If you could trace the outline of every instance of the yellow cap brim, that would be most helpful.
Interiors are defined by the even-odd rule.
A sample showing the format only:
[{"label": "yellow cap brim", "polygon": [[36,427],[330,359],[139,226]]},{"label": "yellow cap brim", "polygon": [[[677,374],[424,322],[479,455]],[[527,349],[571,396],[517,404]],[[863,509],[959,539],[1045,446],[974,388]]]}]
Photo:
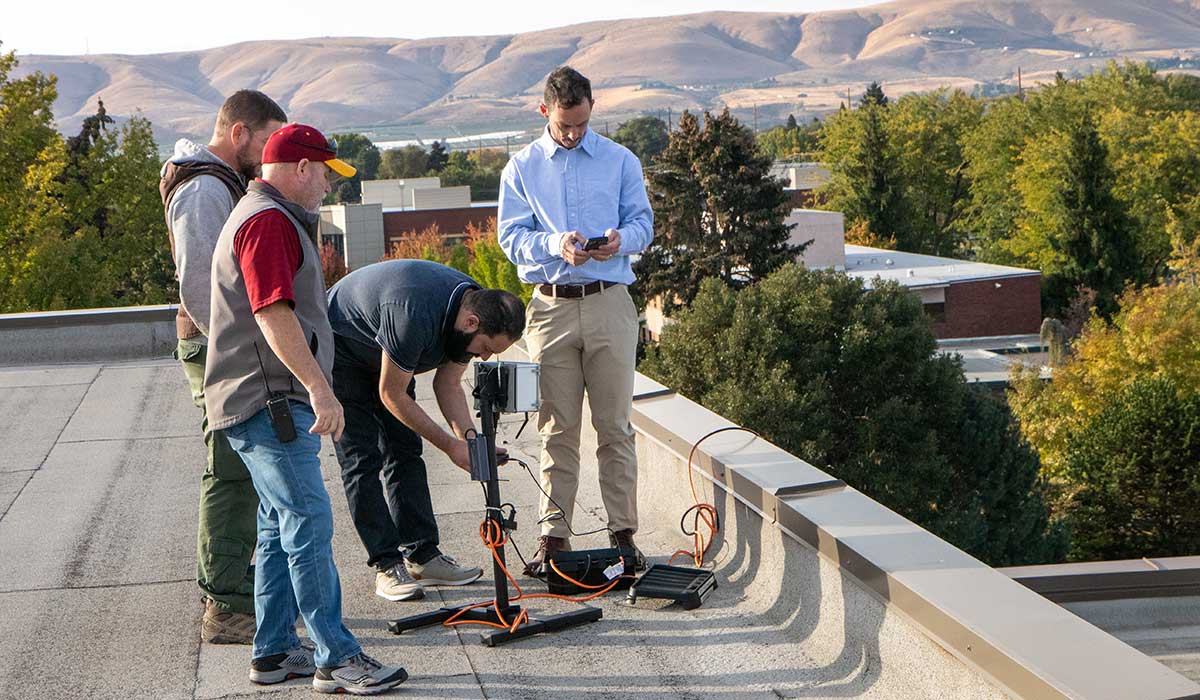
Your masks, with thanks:
[{"label": "yellow cap brim", "polygon": [[337,158],[334,158],[323,162],[334,172],[343,177],[350,178],[355,176],[356,172],[356,168]]}]

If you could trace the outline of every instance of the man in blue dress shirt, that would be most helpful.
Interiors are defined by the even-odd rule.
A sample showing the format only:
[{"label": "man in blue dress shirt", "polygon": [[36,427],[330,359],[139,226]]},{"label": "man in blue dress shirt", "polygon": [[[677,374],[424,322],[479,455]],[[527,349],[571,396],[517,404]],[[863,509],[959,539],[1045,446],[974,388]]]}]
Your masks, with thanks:
[{"label": "man in blue dress shirt", "polygon": [[549,121],[543,135],[512,158],[501,175],[498,240],[524,281],[537,287],[527,311],[526,341],[532,360],[541,363],[539,429],[542,437],[541,482],[552,500],[543,496],[540,506],[543,523],[537,551],[525,572],[535,576],[553,553],[569,548],[570,524],[578,486],[582,403],[586,388],[593,427],[597,434],[600,487],[614,546],[634,548],[633,535],[637,528],[637,462],[631,417],[638,325],[637,312],[627,288],[634,280],[630,257],[643,252],[652,240],[653,215],[647,197],[640,161],[627,149],[587,128],[593,104],[590,80],[566,65],[549,74],[540,111]]}]

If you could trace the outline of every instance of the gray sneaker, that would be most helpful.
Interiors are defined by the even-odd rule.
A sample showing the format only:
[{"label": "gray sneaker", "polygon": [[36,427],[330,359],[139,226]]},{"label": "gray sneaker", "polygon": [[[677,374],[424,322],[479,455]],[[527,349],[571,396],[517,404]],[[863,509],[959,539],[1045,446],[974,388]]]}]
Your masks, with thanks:
[{"label": "gray sneaker", "polygon": [[424,590],[420,583],[416,582],[409,572],[404,563],[400,562],[388,569],[377,573],[376,578],[376,595],[393,602],[419,599],[424,597]]},{"label": "gray sneaker", "polygon": [[408,679],[408,675],[404,668],[384,666],[364,653],[360,653],[336,667],[318,668],[313,679],[313,687],[318,692],[330,694],[335,693],[346,693],[354,695],[376,695],[396,686]]},{"label": "gray sneaker", "polygon": [[457,586],[470,584],[482,576],[482,569],[460,565],[452,558],[444,554],[440,554],[424,564],[417,564],[410,561],[406,562],[409,573],[422,586],[442,585]]},{"label": "gray sneaker", "polygon": [[252,683],[263,685],[275,684],[296,678],[310,677],[317,673],[313,658],[314,645],[306,640],[302,640],[299,646],[283,653],[252,659],[249,677]]}]

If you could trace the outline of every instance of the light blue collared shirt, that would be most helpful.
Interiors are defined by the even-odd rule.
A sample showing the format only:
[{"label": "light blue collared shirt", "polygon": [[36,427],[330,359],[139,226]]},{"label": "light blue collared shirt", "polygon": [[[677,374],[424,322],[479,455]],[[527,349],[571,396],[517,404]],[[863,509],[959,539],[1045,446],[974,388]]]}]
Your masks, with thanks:
[{"label": "light blue collared shirt", "polygon": [[[517,265],[520,278],[526,283],[579,284],[602,281],[630,284],[635,280],[629,257],[645,250],[653,238],[653,216],[645,189],[641,165],[636,156],[626,148],[588,129],[579,145],[569,151],[555,142],[547,129],[542,136],[512,157],[501,175],[498,216],[498,240],[509,259]],[[562,233],[578,230],[585,238],[604,235],[611,227],[621,234],[619,253],[605,262],[590,260],[579,266],[570,265],[558,254]]]}]

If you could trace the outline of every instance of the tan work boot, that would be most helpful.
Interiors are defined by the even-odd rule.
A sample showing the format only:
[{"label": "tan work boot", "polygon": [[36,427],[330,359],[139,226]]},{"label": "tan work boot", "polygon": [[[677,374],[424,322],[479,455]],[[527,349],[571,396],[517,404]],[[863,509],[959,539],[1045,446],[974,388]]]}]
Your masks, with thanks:
[{"label": "tan work boot", "polygon": [[532,577],[539,577],[545,573],[546,563],[557,553],[561,551],[567,551],[571,549],[569,541],[563,538],[547,535],[541,535],[538,541],[538,549],[534,556],[528,561],[523,574]]},{"label": "tan work boot", "polygon": [[220,610],[211,598],[204,597],[205,611],[202,621],[201,635],[202,641],[215,644],[252,644],[256,630],[256,621],[254,615]]},{"label": "tan work boot", "polygon": [[629,563],[633,564],[633,571],[641,571],[646,569],[646,562],[643,554],[633,541],[634,530],[630,529],[612,532],[610,534],[610,542],[612,547],[616,548],[623,554],[627,555],[632,551],[633,561]]}]

